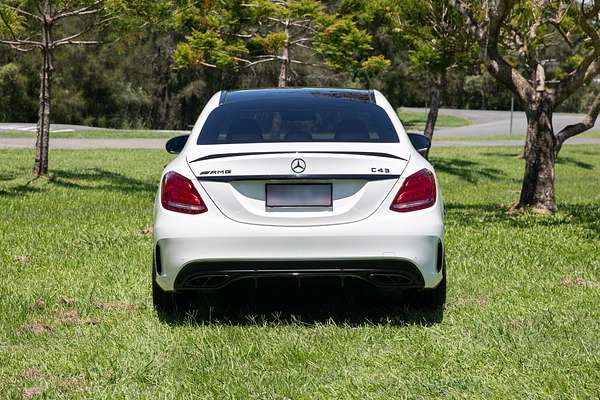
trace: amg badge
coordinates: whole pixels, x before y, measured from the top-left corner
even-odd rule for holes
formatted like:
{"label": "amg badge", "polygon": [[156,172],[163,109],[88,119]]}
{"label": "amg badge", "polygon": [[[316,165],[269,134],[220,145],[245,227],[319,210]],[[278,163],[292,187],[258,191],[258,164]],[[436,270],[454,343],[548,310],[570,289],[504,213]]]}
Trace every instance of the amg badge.
{"label": "amg badge", "polygon": [[201,170],[200,175],[220,175],[231,174],[231,170],[210,170],[208,171],[202,171]]}

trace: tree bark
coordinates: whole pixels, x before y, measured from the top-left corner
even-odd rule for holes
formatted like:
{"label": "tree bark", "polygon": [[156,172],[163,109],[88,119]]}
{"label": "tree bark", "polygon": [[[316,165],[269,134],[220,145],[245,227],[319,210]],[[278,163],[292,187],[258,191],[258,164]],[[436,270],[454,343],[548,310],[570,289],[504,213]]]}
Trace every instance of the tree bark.
{"label": "tree bark", "polygon": [[434,76],[431,82],[432,84],[430,92],[430,106],[428,114],[424,131],[424,135],[429,139],[432,140],[438,115],[440,104],[442,87],[443,87],[445,81],[443,73],[439,73]]}
{"label": "tree bark", "polygon": [[51,99],[52,63],[51,34],[51,26],[45,23],[42,28],[43,32],[44,46],[42,50],[43,61],[40,73],[40,83],[39,104],[37,128],[36,153],[33,169],[33,173],[35,177],[44,176],[48,174],[48,157],[49,141],[50,121]]}
{"label": "tree bark", "polygon": [[288,28],[289,20],[286,21],[285,32],[286,38],[282,52],[281,60],[280,65],[280,70],[278,82],[278,87],[287,87],[289,64],[290,64],[289,37],[289,30]]}
{"label": "tree bark", "polygon": [[555,199],[555,152],[556,140],[553,129],[552,120],[552,104],[550,100],[544,99],[539,106],[526,111],[528,123],[525,149],[524,153],[526,165],[519,202],[514,206],[512,210],[521,210],[529,208],[542,213],[552,213],[557,210]]}

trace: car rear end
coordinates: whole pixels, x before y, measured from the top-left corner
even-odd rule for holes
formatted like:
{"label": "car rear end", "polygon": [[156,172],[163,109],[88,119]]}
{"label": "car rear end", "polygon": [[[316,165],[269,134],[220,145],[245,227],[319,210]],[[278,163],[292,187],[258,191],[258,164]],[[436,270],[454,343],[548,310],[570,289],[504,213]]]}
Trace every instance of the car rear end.
{"label": "car rear end", "polygon": [[347,279],[359,279],[383,288],[410,289],[435,288],[443,280],[443,213],[440,193],[431,165],[414,150],[388,102],[376,92],[310,91],[293,92],[230,94],[230,103],[222,94],[212,99],[201,116],[183,152],[165,168],[155,208],[155,282],[165,292],[192,290],[215,290],[242,279],[265,279],[276,277],[299,279],[335,277],[342,283]]}

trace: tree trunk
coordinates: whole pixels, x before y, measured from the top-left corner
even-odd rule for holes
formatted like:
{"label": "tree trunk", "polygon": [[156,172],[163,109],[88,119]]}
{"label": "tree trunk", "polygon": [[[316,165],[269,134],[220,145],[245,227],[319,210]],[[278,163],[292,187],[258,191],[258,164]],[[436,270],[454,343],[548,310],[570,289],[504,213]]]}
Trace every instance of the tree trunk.
{"label": "tree trunk", "polygon": [[442,85],[445,80],[442,73],[435,75],[431,83],[432,83],[430,94],[430,106],[428,114],[424,131],[424,134],[428,139],[432,140],[436,123],[437,121],[440,102]]}
{"label": "tree trunk", "polygon": [[280,66],[280,70],[278,82],[278,87],[286,87],[288,79],[288,72],[290,60],[289,43],[289,32],[288,28],[289,20],[287,20],[286,23],[285,32],[286,38],[282,52],[282,54]]}
{"label": "tree trunk", "polygon": [[49,25],[43,25],[44,47],[42,50],[43,60],[40,76],[40,83],[39,104],[37,128],[36,153],[33,169],[33,173],[35,177],[43,176],[48,174],[48,156],[49,142],[50,120],[51,94],[52,66],[52,49],[50,48],[51,38],[51,29]]}
{"label": "tree trunk", "polygon": [[540,106],[526,111],[527,121],[528,119],[527,135],[524,154],[526,163],[522,187],[519,201],[512,210],[521,210],[529,208],[542,213],[551,213],[557,210],[555,199],[555,151],[556,141],[553,130],[552,121],[552,106],[550,101],[543,101]]}

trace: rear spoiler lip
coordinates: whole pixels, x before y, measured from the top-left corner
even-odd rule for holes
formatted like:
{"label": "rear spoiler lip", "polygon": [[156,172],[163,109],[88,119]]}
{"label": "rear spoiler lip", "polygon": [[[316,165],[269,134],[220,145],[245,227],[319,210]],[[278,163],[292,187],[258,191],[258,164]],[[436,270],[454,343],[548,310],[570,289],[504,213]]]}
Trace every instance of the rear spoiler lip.
{"label": "rear spoiler lip", "polygon": [[208,176],[205,175],[196,177],[199,181],[214,182],[250,181],[292,180],[336,180],[345,179],[360,180],[375,181],[391,179],[397,179],[402,175],[396,174],[311,174],[307,175],[297,174],[289,174],[285,175],[230,175]]}
{"label": "rear spoiler lip", "polygon": [[336,154],[357,155],[388,158],[397,159],[404,161],[409,161],[406,159],[389,153],[373,152],[347,151],[272,151],[268,152],[255,152],[233,153],[213,154],[205,156],[189,161],[191,163],[212,159],[235,157],[257,155],[284,154],[289,154],[297,156],[304,154]]}

